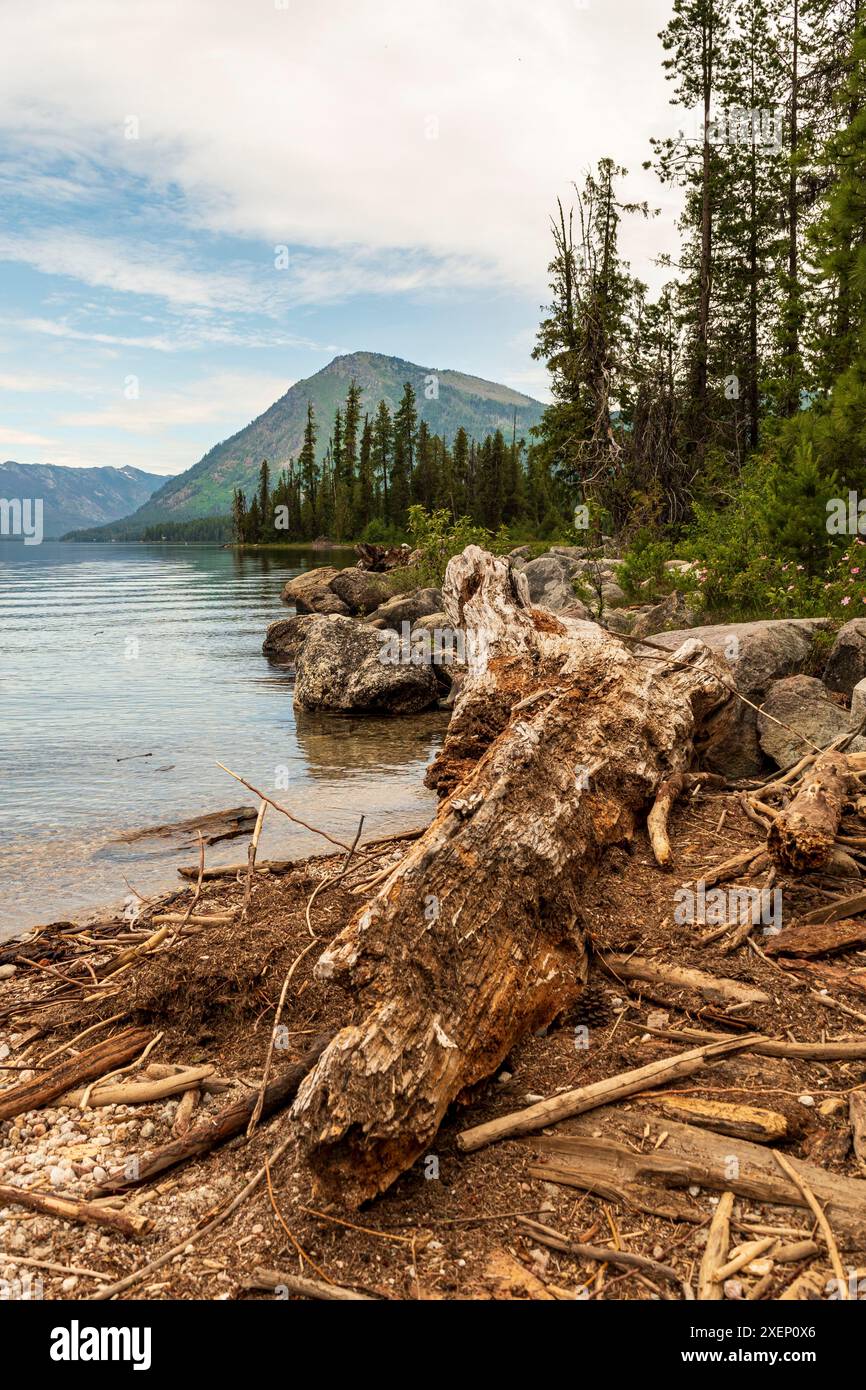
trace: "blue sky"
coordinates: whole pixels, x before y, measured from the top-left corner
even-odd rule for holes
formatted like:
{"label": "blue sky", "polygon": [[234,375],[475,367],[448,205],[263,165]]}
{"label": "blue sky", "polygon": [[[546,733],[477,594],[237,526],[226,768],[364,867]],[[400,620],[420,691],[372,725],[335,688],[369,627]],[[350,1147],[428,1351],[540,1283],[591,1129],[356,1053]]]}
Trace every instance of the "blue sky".
{"label": "blue sky", "polygon": [[545,369],[530,358],[540,305],[546,298],[549,212],[591,162],[609,152],[633,172],[625,192],[662,209],[657,220],[630,228],[624,242],[637,273],[657,286],[654,255],[676,249],[676,197],[640,169],[651,138],[683,124],[669,104],[656,35],[668,16],[669,0],[435,0],[40,0],[4,0],[0,57],[0,458],[71,465],[130,464],[162,474],[178,473],[339,352],[367,349],[482,375],[546,399]]}

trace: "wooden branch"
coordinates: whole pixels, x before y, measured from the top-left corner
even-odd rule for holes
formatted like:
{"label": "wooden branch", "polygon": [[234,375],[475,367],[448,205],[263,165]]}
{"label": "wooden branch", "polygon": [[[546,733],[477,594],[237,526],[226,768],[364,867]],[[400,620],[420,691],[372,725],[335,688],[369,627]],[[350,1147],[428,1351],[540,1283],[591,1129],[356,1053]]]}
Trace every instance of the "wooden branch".
{"label": "wooden branch", "polygon": [[[814,1215],[829,1252],[832,1266],[839,1285],[839,1297],[844,1300],[849,1298],[846,1273],[840,1257],[838,1246],[823,1208],[817,1200],[804,1170],[806,1165],[795,1168],[791,1162],[777,1150],[772,1150],[773,1156],[783,1171],[797,1187],[807,1205]],[[828,1186],[834,1175],[824,1174],[824,1170],[816,1170],[828,1179]],[[861,1185],[866,1195],[866,1185]]]}
{"label": "wooden branch", "polygon": [[849,1098],[849,1121],[852,1133],[852,1142],[854,1154],[861,1171],[866,1172],[866,1090],[851,1091]]}
{"label": "wooden branch", "polygon": [[[761,1037],[749,1045],[748,1050],[756,1055],[826,1061],[836,1060],[855,1061],[866,1059],[866,1039],[818,1043],[785,1041]],[[723,1040],[725,1034],[689,1028],[677,1029],[659,1029],[642,1025],[642,1031],[674,1041],[707,1042]]]}
{"label": "wooden branch", "polygon": [[724,1264],[730,1247],[730,1222],[735,1195],[732,1191],[725,1191],[719,1200],[710,1225],[706,1246],[701,1261],[698,1279],[697,1301],[722,1301],[725,1292],[715,1278],[716,1271]]}
{"label": "wooden branch", "polygon": [[161,1079],[145,1079],[94,1087],[66,1093],[61,1098],[61,1103],[70,1106],[93,1108],[117,1104],[144,1104],[164,1099],[182,1092],[215,1074],[216,1068],[210,1064],[197,1067],[187,1068]]}
{"label": "wooden branch", "polygon": [[530,1218],[520,1217],[517,1222],[535,1241],[559,1252],[572,1255],[578,1259],[590,1260],[641,1270],[658,1278],[681,1285],[682,1279],[674,1268],[651,1258],[627,1251],[603,1246],[596,1246],[573,1241],[563,1236],[555,1230]]}
{"label": "wooden branch", "polygon": [[[762,1203],[806,1208],[810,1207],[796,1181],[779,1173],[773,1150],[742,1140],[732,1141],[701,1129],[664,1120],[655,1123],[666,1136],[663,1144],[640,1153],[633,1146],[646,1141],[646,1112],[635,1113],[609,1108],[571,1122],[569,1134],[534,1137],[531,1142],[547,1161],[529,1167],[529,1177],[607,1194],[616,1193],[618,1199],[640,1205],[645,1192],[660,1183],[665,1190],[693,1185],[737,1194]],[[791,1160],[791,1166],[826,1210],[828,1218],[850,1248],[859,1249],[866,1240],[866,1181],[830,1172],[801,1160]],[[608,1137],[600,1139],[591,1136],[601,1128]]]}
{"label": "wooden branch", "polygon": [[668,832],[668,821],[672,808],[684,785],[684,773],[678,772],[664,782],[658,792],[647,820],[647,829],[654,856],[658,865],[663,868],[671,868],[672,852]]}
{"label": "wooden branch", "polygon": [[40,1078],[0,1092],[0,1120],[6,1120],[26,1111],[46,1106],[73,1087],[91,1081],[130,1061],[138,1055],[153,1035],[149,1029],[130,1028],[89,1048],[77,1056],[65,1059]]}
{"label": "wooden branch", "polygon": [[843,918],[830,923],[807,923],[787,928],[766,942],[764,949],[768,956],[784,955],[804,959],[861,949],[866,945],[866,922]]}
{"label": "wooden branch", "polygon": [[824,867],[832,855],[848,787],[849,771],[845,754],[837,750],[821,754],[804,777],[801,788],[789,805],[772,824],[768,837],[768,851],[774,863],[783,870],[798,872],[811,871]]}
{"label": "wooden branch", "polygon": [[[133,1177],[124,1169],[110,1176],[94,1195],[121,1193],[148,1181],[166,1170],[206,1154],[213,1148],[245,1130],[256,1103],[258,1093],[252,1090],[241,1099],[226,1107],[212,1118],[208,1117],[183,1135],[173,1139],[142,1158]],[[297,1063],[290,1064],[267,1086],[262,1112],[264,1116],[270,1115],[293,1100],[302,1081],[332,1038],[334,1033],[326,1033],[316,1038],[310,1048]]]}
{"label": "wooden branch", "polygon": [[671,1118],[710,1129],[717,1133],[736,1138],[744,1138],[755,1142],[774,1143],[787,1137],[789,1126],[786,1116],[778,1112],[758,1107],[684,1096],[680,1098],[650,1099],[650,1104],[658,1104]]}
{"label": "wooden branch", "polygon": [[560,1094],[462,1132],[457,1137],[458,1148],[463,1152],[472,1152],[498,1140],[531,1133],[587,1111],[690,1075],[716,1058],[748,1049],[752,1038],[748,1036],[713,1043],[681,1053],[675,1057],[655,1061],[644,1066],[595,1083]]}
{"label": "wooden branch", "polygon": [[329,1301],[380,1301],[367,1294],[361,1293],[346,1287],[275,1270],[257,1269],[244,1283],[247,1288],[274,1291],[285,1289],[287,1293],[306,1298]]}
{"label": "wooden branch", "polygon": [[599,956],[600,962],[614,978],[624,981],[633,980],[667,984],[679,989],[695,990],[713,1003],[740,1003],[751,1004],[768,1002],[769,997],[764,990],[731,979],[716,977],[695,969],[672,966],[635,956],[609,954]]}
{"label": "wooden branch", "polygon": [[8,1186],[0,1186],[0,1207],[15,1204],[29,1208],[45,1215],[54,1216],[73,1222],[99,1226],[112,1229],[126,1236],[140,1238],[153,1227],[153,1222],[145,1217],[89,1202],[51,1194],[38,1193],[32,1190]]}

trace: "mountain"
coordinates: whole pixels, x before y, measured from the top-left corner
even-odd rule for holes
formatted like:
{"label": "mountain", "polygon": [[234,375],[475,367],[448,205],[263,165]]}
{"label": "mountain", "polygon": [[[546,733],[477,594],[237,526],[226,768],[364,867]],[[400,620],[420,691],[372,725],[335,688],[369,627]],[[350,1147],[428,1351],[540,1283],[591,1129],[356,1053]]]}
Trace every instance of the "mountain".
{"label": "mountain", "polygon": [[[312,401],[319,429],[318,454],[323,455],[337,407],[343,405],[351,381],[354,377],[362,391],[362,412],[373,414],[381,398],[394,410],[408,380],[416,390],[419,417],[425,420],[432,431],[451,439],[460,427],[479,440],[501,428],[509,438],[515,419],[519,437],[542,418],[543,404],[508,387],[454,371],[429,368],[393,357],[367,352],[339,356],[313,376],[295,383],[276,403],[238,433],[213,447],[195,466],[169,480],[122,527],[125,537],[148,525],[230,513],[233,490],[240,485],[251,495],[261,461],[268,459],[273,475],[300,451],[308,401]],[[438,398],[427,399],[425,389],[433,378],[438,386]],[[99,538],[107,539],[121,528],[112,528]]]}
{"label": "mountain", "polygon": [[164,476],[148,473],[133,467],[66,467],[48,464],[23,464],[8,460],[0,463],[0,497],[7,499],[43,499],[43,534],[45,538],[57,538],[76,527],[100,525],[118,520],[141,506],[165,480]]}

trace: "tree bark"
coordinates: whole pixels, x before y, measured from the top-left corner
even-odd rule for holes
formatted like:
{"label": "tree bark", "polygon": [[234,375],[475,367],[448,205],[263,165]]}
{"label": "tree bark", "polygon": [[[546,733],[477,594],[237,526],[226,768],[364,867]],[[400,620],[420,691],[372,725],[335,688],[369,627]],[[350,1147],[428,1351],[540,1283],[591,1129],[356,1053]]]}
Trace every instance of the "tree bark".
{"label": "tree bark", "polygon": [[768,847],[771,858],[782,869],[799,872],[821,869],[832,855],[846,795],[848,782],[848,765],[844,753],[833,750],[821,754],[805,777],[800,790],[789,805],[777,818],[769,832]]}
{"label": "tree bark", "polygon": [[710,652],[691,639],[666,663],[634,657],[622,642],[593,625],[571,629],[545,610],[531,608],[525,578],[503,561],[471,546],[449,563],[443,593],[449,621],[467,635],[467,673],[443,747],[427,777],[443,798],[436,818],[368,903],[329,946],[314,968],[318,978],[338,980],[357,995],[354,1023],[338,1034],[300,1089],[293,1111],[318,1191],[356,1206],[384,1190],[428,1148],[449,1106],[466,1088],[492,1073],[523,1036],[546,1025],[576,998],[587,978],[587,957],[581,913],[581,891],[605,846],[628,839],[664,780],[689,764],[695,728],[730,695]]}

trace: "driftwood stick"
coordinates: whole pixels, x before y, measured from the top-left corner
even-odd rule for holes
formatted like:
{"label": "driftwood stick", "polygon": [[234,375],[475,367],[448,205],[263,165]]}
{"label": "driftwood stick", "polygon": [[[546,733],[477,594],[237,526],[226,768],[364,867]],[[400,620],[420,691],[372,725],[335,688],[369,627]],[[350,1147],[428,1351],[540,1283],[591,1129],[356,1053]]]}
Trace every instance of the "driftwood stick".
{"label": "driftwood stick", "polygon": [[66,1059],[40,1078],[0,1092],[0,1120],[10,1119],[20,1113],[46,1106],[74,1086],[93,1080],[132,1060],[152,1036],[149,1029],[132,1028],[109,1038],[74,1057]]}
{"label": "driftwood stick", "polygon": [[699,1269],[697,1296],[698,1301],[721,1301],[724,1296],[723,1288],[715,1279],[716,1272],[726,1259],[730,1245],[730,1223],[735,1195],[732,1191],[725,1191],[720,1197],[710,1225],[707,1241]]}
{"label": "driftwood stick", "polygon": [[45,1215],[54,1216],[74,1222],[105,1227],[134,1238],[140,1238],[152,1228],[153,1222],[145,1217],[88,1202],[52,1194],[37,1193],[31,1190],[8,1186],[0,1186],[0,1206],[15,1204],[29,1208]]}
{"label": "driftwood stick", "polygon": [[572,1255],[579,1259],[592,1260],[640,1270],[659,1278],[681,1285],[682,1280],[674,1268],[651,1258],[627,1251],[601,1246],[596,1246],[573,1241],[561,1235],[558,1231],[530,1218],[522,1217],[518,1222],[536,1242],[560,1252]]}
{"label": "driftwood stick", "polygon": [[253,835],[248,850],[248,862],[243,904],[241,916],[241,922],[245,921],[247,917],[251,895],[258,843],[268,803],[262,799],[260,803]]}
{"label": "driftwood stick", "polygon": [[[111,1176],[94,1194],[99,1196],[120,1193],[148,1181],[166,1170],[206,1154],[211,1149],[243,1131],[247,1124],[256,1102],[254,1093],[250,1093],[227,1107],[214,1117],[203,1120],[185,1134],[152,1151],[141,1159],[135,1177],[130,1177],[125,1169]],[[287,1104],[293,1099],[302,1080],[321,1054],[334,1034],[320,1035],[298,1062],[290,1065],[267,1087],[262,1113],[267,1116]]]}
{"label": "driftwood stick", "polygon": [[835,1238],[824,1211],[811,1188],[801,1168],[797,1169],[777,1150],[772,1150],[773,1156],[783,1171],[799,1190],[805,1202],[813,1213],[828,1249],[832,1266],[838,1282],[840,1299],[847,1300],[849,1296],[846,1274]]}
{"label": "driftwood stick", "polygon": [[93,1108],[117,1104],[144,1104],[164,1099],[182,1092],[215,1074],[215,1067],[210,1064],[197,1067],[187,1068],[168,1077],[108,1085],[101,1085],[67,1093],[60,1099],[63,1105]]}
{"label": "driftwood stick", "polygon": [[[752,1042],[747,1049],[757,1055],[825,1061],[837,1060],[844,1061],[866,1060],[866,1039],[818,1043],[784,1041],[762,1037]],[[678,1029],[660,1029],[641,1025],[641,1031],[674,1041],[706,1042],[723,1039],[726,1035],[709,1031],[689,1028]]]}
{"label": "driftwood stick", "polygon": [[684,785],[684,773],[677,772],[663,783],[657,794],[647,820],[647,829],[654,856],[658,865],[663,868],[670,868],[672,859],[672,851],[668,831],[668,822],[671,810]]}
{"label": "driftwood stick", "polygon": [[769,997],[764,990],[728,978],[716,977],[695,969],[666,965],[635,956],[609,954],[598,958],[602,965],[616,978],[624,981],[633,980],[667,984],[680,989],[692,989],[715,1003],[740,1003],[751,1004],[768,1002]]}
{"label": "driftwood stick", "polygon": [[312,1299],[330,1301],[379,1301],[366,1294],[341,1286],[285,1272],[258,1268],[245,1282],[245,1287],[255,1290],[266,1290],[274,1292],[285,1290],[289,1294]]}
{"label": "driftwood stick", "polygon": [[564,1119],[690,1075],[716,1058],[747,1049],[754,1038],[750,1035],[686,1051],[673,1058],[663,1059],[605,1080],[563,1093],[460,1133],[457,1138],[458,1148],[463,1152],[472,1152],[501,1139],[532,1133]]}

